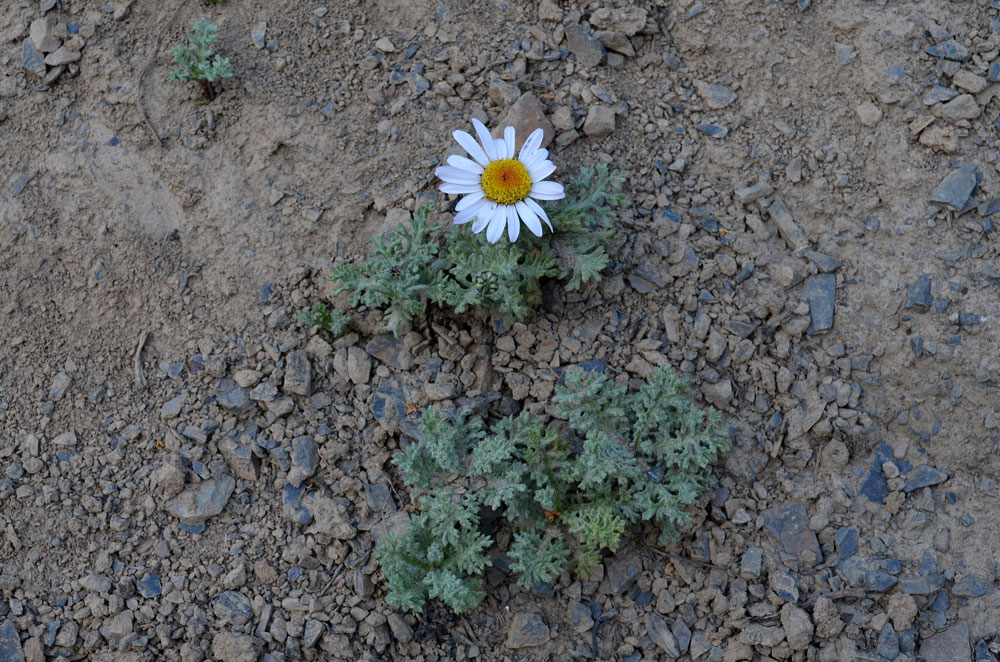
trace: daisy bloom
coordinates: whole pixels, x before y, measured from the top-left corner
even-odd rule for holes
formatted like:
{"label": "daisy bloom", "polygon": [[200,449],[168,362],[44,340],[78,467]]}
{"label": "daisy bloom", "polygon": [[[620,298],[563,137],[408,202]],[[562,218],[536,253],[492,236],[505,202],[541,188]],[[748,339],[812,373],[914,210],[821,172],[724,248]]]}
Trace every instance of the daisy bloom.
{"label": "daisy bloom", "polygon": [[493,139],[482,122],[472,119],[479,142],[465,131],[454,131],[453,137],[473,159],[453,155],[446,160],[449,165],[437,168],[435,173],[443,182],[439,188],[443,193],[464,195],[456,206],[455,224],[472,223],[472,231],[477,234],[485,228],[487,240],[492,244],[499,240],[506,228],[509,242],[516,242],[522,222],[536,236],[542,236],[542,221],[552,230],[552,225],[545,212],[536,200],[557,200],[565,197],[563,186],[557,182],[542,181],[555,170],[555,165],[547,159],[548,151],[540,148],[544,133],[540,127],[530,134],[515,156],[515,130],[512,126],[505,127],[503,139]]}

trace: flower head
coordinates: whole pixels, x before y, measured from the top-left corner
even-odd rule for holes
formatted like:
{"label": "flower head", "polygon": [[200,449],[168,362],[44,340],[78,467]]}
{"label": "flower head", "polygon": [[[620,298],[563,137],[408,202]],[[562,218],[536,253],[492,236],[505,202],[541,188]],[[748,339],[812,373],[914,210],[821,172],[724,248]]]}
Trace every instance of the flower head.
{"label": "flower head", "polygon": [[506,228],[510,243],[518,239],[521,222],[536,236],[542,236],[542,221],[552,230],[551,222],[537,200],[556,200],[565,197],[563,186],[557,182],[542,181],[554,172],[556,166],[547,158],[548,151],[540,148],[544,132],[539,128],[530,134],[519,151],[515,155],[515,130],[512,126],[505,127],[503,139],[493,139],[483,124],[476,119],[472,119],[479,142],[465,131],[454,131],[453,137],[473,159],[452,155],[447,160],[449,165],[437,168],[435,173],[443,182],[440,187],[441,192],[465,196],[456,205],[455,225],[472,222],[472,232],[478,233],[485,229],[489,243],[497,243]]}

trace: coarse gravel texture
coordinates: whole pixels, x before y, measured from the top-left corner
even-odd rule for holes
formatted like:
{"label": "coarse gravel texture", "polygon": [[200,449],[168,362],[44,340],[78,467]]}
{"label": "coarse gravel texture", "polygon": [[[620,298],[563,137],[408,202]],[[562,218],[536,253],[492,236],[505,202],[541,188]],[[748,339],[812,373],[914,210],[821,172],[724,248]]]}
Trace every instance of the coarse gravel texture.
{"label": "coarse gravel texture", "polygon": [[[0,525],[0,660],[567,660],[866,660],[986,662],[1000,653],[998,571],[998,268],[1000,12],[987,3],[698,0],[682,2],[384,0],[292,1],[8,0],[0,13]],[[459,617],[432,603],[420,617],[394,612],[372,550],[386,531],[405,525],[413,506],[390,459],[411,433],[419,408],[469,406],[492,418],[527,409],[550,417],[553,387],[566,366],[587,363],[634,387],[656,366],[669,362],[691,380],[695,398],[724,412],[734,447],[717,465],[718,480],[674,545],[662,547],[653,528],[638,531],[592,575],[522,589],[497,548],[484,605]],[[450,133],[476,117],[493,128],[512,110],[517,125],[546,127],[558,177],[598,161],[631,173],[605,280],[576,294],[548,285],[543,311],[524,321],[458,318],[433,310],[400,339],[380,335],[378,311],[356,311],[352,334],[336,339],[295,322],[298,311],[330,295],[329,263],[363,258],[371,236],[396,225],[424,201],[437,203],[432,220],[448,223],[453,202],[437,192],[432,170],[454,148]],[[170,52],[202,14],[220,26],[218,49],[237,73],[204,105],[197,86],[168,83]]]}

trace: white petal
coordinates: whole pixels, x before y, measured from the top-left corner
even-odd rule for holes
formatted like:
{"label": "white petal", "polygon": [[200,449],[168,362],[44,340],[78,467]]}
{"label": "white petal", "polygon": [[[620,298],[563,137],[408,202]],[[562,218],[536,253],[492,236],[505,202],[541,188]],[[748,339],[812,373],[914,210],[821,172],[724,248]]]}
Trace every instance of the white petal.
{"label": "white petal", "polygon": [[439,186],[439,190],[445,193],[452,194],[467,194],[481,192],[481,184],[463,184],[446,182]]}
{"label": "white petal", "polygon": [[507,205],[498,205],[492,216],[487,229],[487,233],[486,237],[488,242],[492,244],[496,243],[502,235],[507,223]]}
{"label": "white petal", "polygon": [[491,161],[497,160],[496,151],[494,145],[493,140],[484,124],[473,117],[472,122],[477,135],[484,148],[486,154]]}
{"label": "white petal", "polygon": [[463,224],[470,221],[486,208],[489,206],[487,201],[480,199],[455,215],[453,219],[453,224]]}
{"label": "white petal", "polygon": [[527,169],[531,178],[532,182],[538,182],[549,176],[557,168],[553,162],[546,160]]}
{"label": "white petal", "polygon": [[533,183],[529,195],[534,198],[541,200],[557,200],[565,197],[563,185],[556,182],[543,181]]}
{"label": "white petal", "polygon": [[488,224],[492,217],[492,216],[496,209],[496,203],[487,200],[488,203],[477,217],[471,227],[474,234],[477,234],[483,230]]}
{"label": "white petal", "polygon": [[508,158],[506,151],[506,144],[503,139],[497,138],[499,139],[494,139],[494,144],[497,155],[497,160],[503,160]]}
{"label": "white petal", "polygon": [[447,160],[448,164],[456,168],[476,174],[482,174],[484,168],[473,160],[457,155],[450,155]]}
{"label": "white petal", "polygon": [[507,206],[507,228],[509,241],[512,243],[516,242],[519,235],[520,227],[520,219],[515,207],[515,206]]}
{"label": "white petal", "polygon": [[470,205],[483,199],[485,195],[481,192],[477,192],[468,195],[463,198],[456,204],[455,211],[458,212],[468,208]]}
{"label": "white petal", "polygon": [[517,212],[527,228],[537,237],[541,237],[543,231],[540,220],[535,212],[523,202],[516,203]]}
{"label": "white petal", "polygon": [[486,166],[490,161],[486,153],[477,141],[470,135],[463,131],[455,130],[452,135],[461,146],[482,166]]}
{"label": "white petal", "polygon": [[539,127],[529,135],[524,144],[523,144],[518,156],[519,160],[523,162],[527,159],[531,157],[541,144],[543,137],[543,130]]}
{"label": "white petal", "polygon": [[515,150],[515,130],[513,126],[509,126],[504,129],[504,142],[505,142],[507,158],[514,158]]}
{"label": "white petal", "polygon": [[548,150],[542,149],[537,150],[523,161],[521,162],[527,167],[531,167],[545,161],[548,155]]}
{"label": "white petal", "polygon": [[528,208],[536,214],[549,227],[550,231],[554,231],[551,223],[546,213],[539,204],[530,198],[526,198],[524,202]]}
{"label": "white petal", "polygon": [[446,182],[466,184],[476,183],[481,181],[481,176],[477,174],[460,169],[448,166],[442,166],[435,169],[435,175]]}

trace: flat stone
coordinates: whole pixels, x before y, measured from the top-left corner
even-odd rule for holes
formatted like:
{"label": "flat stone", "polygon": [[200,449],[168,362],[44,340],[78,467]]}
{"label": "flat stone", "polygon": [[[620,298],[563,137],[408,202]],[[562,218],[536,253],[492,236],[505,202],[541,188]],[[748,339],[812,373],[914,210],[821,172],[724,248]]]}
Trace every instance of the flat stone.
{"label": "flat stone", "polygon": [[366,345],[365,351],[374,358],[391,368],[402,371],[411,370],[413,363],[412,355],[399,340],[390,334],[383,334],[375,337]]}
{"label": "flat stone", "polygon": [[167,503],[166,510],[185,524],[201,524],[210,517],[221,513],[229,499],[235,489],[236,482],[234,477],[227,475],[217,479],[211,479],[190,487]]}
{"label": "flat stone", "polygon": [[516,649],[541,646],[549,642],[549,628],[538,613],[522,613],[513,615],[505,643],[508,648]]}
{"label": "flat stone", "polygon": [[904,491],[908,492],[925,487],[936,485],[943,482],[949,478],[947,474],[931,466],[924,465],[907,474],[904,486]]}
{"label": "flat stone", "polygon": [[393,611],[387,617],[388,625],[393,636],[400,644],[406,644],[413,640],[413,629],[403,616]]}
{"label": "flat stone", "polygon": [[616,595],[628,589],[642,571],[642,560],[630,547],[621,548],[615,556],[605,561],[605,579],[600,588],[601,593]]}
{"label": "flat stone", "polygon": [[64,46],[60,46],[56,51],[51,53],[44,58],[44,64],[54,67],[71,63],[80,60],[83,55],[78,51],[75,52],[68,49]]}
{"label": "flat stone", "polygon": [[903,592],[909,595],[925,595],[933,593],[941,589],[945,583],[945,578],[943,574],[939,573],[932,573],[926,575],[910,578],[904,578],[900,582]]}
{"label": "flat stone", "polygon": [[838,270],[841,265],[840,261],[826,254],[814,251],[805,251],[804,256],[818,267],[821,272],[826,273],[832,273]]}
{"label": "flat stone", "polygon": [[972,597],[970,598],[980,597],[986,594],[988,590],[987,585],[972,575],[968,575],[955,583],[952,588],[951,593],[957,597]]}
{"label": "flat stone", "polygon": [[935,634],[923,640],[920,645],[919,654],[926,662],[971,662],[971,655],[968,623],[962,621],[941,632]]}
{"label": "flat stone", "polygon": [[750,547],[743,555],[741,559],[740,574],[746,579],[755,579],[760,577],[762,566],[762,559],[763,553],[761,549],[756,547]]}
{"label": "flat stone", "polygon": [[116,615],[108,626],[100,628],[102,634],[109,638],[120,638],[133,632],[134,630],[134,615],[133,611],[129,609],[125,609]]}
{"label": "flat stone", "polygon": [[882,628],[878,636],[876,652],[883,658],[887,660],[894,660],[899,654],[899,637],[895,630],[890,623],[885,623]]}
{"label": "flat stone", "polygon": [[809,616],[805,611],[791,604],[785,604],[780,611],[780,617],[786,640],[793,651],[806,650],[813,637],[814,628]]}
{"label": "flat stone", "polygon": [[286,358],[284,382],[282,387],[284,392],[308,397],[312,391],[312,375],[311,364],[306,350],[296,350],[289,353]]}
{"label": "flat stone", "polygon": [[349,540],[355,538],[356,530],[351,523],[346,507],[341,503],[331,498],[317,494],[310,493],[303,501],[306,507],[313,517],[313,522],[306,531],[312,534],[319,533],[341,540]]}
{"label": "flat stone", "polygon": [[741,629],[737,639],[740,643],[752,646],[774,647],[780,644],[784,639],[784,629],[779,626],[767,626],[756,623],[753,623]]}
{"label": "flat stone", "polygon": [[[552,141],[555,135],[555,131],[552,125],[546,117],[544,107],[533,93],[529,92],[520,95],[494,130],[493,138],[501,138],[505,127],[512,126],[515,130],[515,150],[519,150],[527,138],[536,130],[541,128],[543,132],[541,147],[547,147]],[[403,348],[406,357],[410,357],[409,352]],[[370,341],[369,346],[378,339]],[[399,368],[406,371],[410,368]],[[403,357],[397,357],[397,361]]]}
{"label": "flat stone", "polygon": [[140,580],[136,582],[137,589],[144,598],[152,598],[162,594],[162,584],[159,576],[155,574],[148,574]]}
{"label": "flat stone", "polygon": [[813,557],[809,561],[813,566],[823,560],[822,552],[815,534],[809,527],[809,518],[804,508],[800,505],[793,503],[785,503],[768,509],[764,513],[764,526],[770,534],[779,544],[785,553],[797,558],[804,554],[808,557]]}
{"label": "flat stone", "polygon": [[960,62],[966,60],[970,54],[965,46],[953,39],[950,39],[925,49],[926,53],[933,56]]}
{"label": "flat stone", "polygon": [[931,196],[930,203],[942,206],[958,211],[963,209],[976,186],[976,164],[966,162],[958,169],[945,178]]}
{"label": "flat stone", "polygon": [[867,590],[875,592],[885,592],[892,588],[898,581],[894,576],[885,572],[874,570],[870,570],[865,573],[865,586]]}
{"label": "flat stone", "polygon": [[767,182],[760,182],[751,186],[738,189],[735,191],[735,195],[739,202],[745,205],[767,196],[773,193],[773,187]]}
{"label": "flat stone", "polygon": [[952,82],[955,86],[972,94],[977,94],[982,91],[987,87],[988,83],[986,79],[967,70],[963,69],[956,73],[952,78]]}
{"label": "flat stone", "polygon": [[317,444],[312,436],[305,435],[294,438],[292,442],[292,467],[287,476],[287,483],[297,488],[304,480],[312,476],[318,468],[319,460]]}
{"label": "flat stone", "polygon": [[377,422],[390,434],[394,434],[399,431],[401,422],[405,420],[407,414],[406,397],[402,385],[392,380],[383,379],[379,384],[372,402],[371,410]]}
{"label": "flat stone", "polygon": [[212,600],[212,609],[221,625],[230,624],[239,626],[248,622],[253,616],[253,606],[249,598],[239,591],[224,591],[217,594]]}
{"label": "flat stone", "polygon": [[55,17],[35,19],[30,25],[29,30],[29,38],[34,49],[42,53],[51,53],[60,48],[62,42],[53,32],[58,22]]}
{"label": "flat stone", "polygon": [[327,631],[326,625],[320,621],[313,619],[309,619],[306,621],[303,639],[303,648],[308,649],[314,647],[322,634]]}
{"label": "flat stone", "polygon": [[680,618],[676,618],[674,622],[671,626],[671,632],[676,640],[679,649],[682,654],[687,651],[692,638],[692,632],[685,622]]}
{"label": "flat stone", "polygon": [[591,35],[578,24],[572,23],[564,27],[569,51],[574,54],[579,65],[586,70],[591,70],[598,66],[605,57],[606,51],[600,41]]}
{"label": "flat stone", "polygon": [[[214,634],[212,640],[212,659],[229,662],[257,662],[260,651],[264,643],[256,637],[244,634],[223,631]],[[201,657],[200,649],[197,657]]]}
{"label": "flat stone", "polygon": [[959,96],[960,92],[952,88],[939,85],[935,85],[923,96],[923,103],[928,106],[932,106],[939,103],[949,101]]}
{"label": "flat stone", "polygon": [[254,25],[251,32],[251,39],[254,46],[258,49],[263,49],[266,44],[266,37],[267,21],[263,22],[260,22]]}
{"label": "flat stone", "polygon": [[64,372],[61,372],[54,378],[48,394],[49,399],[53,401],[58,401],[64,396],[72,382],[72,378]]}
{"label": "flat stone", "polygon": [[635,57],[635,50],[627,35],[622,32],[614,30],[601,30],[594,33],[593,37],[597,38],[606,49],[619,53],[627,57]]}
{"label": "flat stone", "polygon": [[835,308],[836,284],[836,277],[832,274],[815,274],[806,280],[803,290],[803,297],[809,304],[810,324],[806,332],[811,335],[828,331],[833,328]]}
{"label": "flat stone", "polygon": [[790,211],[784,201],[777,197],[769,207],[769,214],[771,219],[777,227],[779,234],[785,241],[794,252],[809,245],[804,233],[795,221]]}
{"label": "flat stone", "polygon": [[609,106],[601,104],[595,104],[590,107],[582,129],[589,138],[599,139],[604,138],[612,134],[615,129],[615,112],[613,108]]}
{"label": "flat stone", "polygon": [[932,281],[930,275],[924,274],[917,282],[908,287],[906,298],[904,304],[904,309],[914,309],[920,312],[927,312],[933,304],[934,298],[931,292],[932,288]]}
{"label": "flat stone", "polygon": [[371,370],[371,360],[364,350],[356,346],[348,347],[347,358],[347,371],[348,377],[353,384],[367,384],[370,378]]}
{"label": "flat stone", "polygon": [[183,393],[164,403],[161,407],[160,416],[165,419],[169,419],[177,417],[181,412],[186,399],[186,394]]}
{"label": "flat stone", "polygon": [[24,38],[22,48],[22,67],[30,73],[40,77],[44,76],[46,72],[46,67],[43,54],[38,51],[32,46],[30,38]]}
{"label": "flat stone", "polygon": [[103,574],[93,573],[86,576],[80,580],[80,586],[85,590],[97,593],[108,593],[112,586],[112,582],[111,578]]}
{"label": "flat stone", "polygon": [[279,394],[277,387],[270,382],[267,381],[260,383],[249,392],[248,396],[250,400],[267,403],[276,399]]}
{"label": "flat stone", "polygon": [[975,96],[968,94],[962,94],[945,103],[933,106],[932,111],[937,116],[950,121],[956,122],[962,120],[969,120],[978,118],[981,114],[982,110],[976,101]]}
{"label": "flat stone", "polygon": [[232,438],[227,438],[219,442],[219,449],[232,472],[241,479],[253,482],[259,478],[261,462],[261,458],[254,454],[251,445],[240,444]]}
{"label": "flat stone", "polygon": [[75,446],[77,443],[77,437],[74,430],[68,430],[62,433],[61,433],[52,439],[52,444],[58,446]]}
{"label": "flat stone", "polygon": [[648,13],[646,9],[633,6],[617,8],[600,7],[591,14],[589,22],[597,28],[608,30],[619,30],[631,37],[644,28],[647,21]]}
{"label": "flat stone", "polygon": [[852,526],[846,526],[840,528],[835,535],[835,542],[838,555],[841,559],[846,559],[850,558],[856,554],[858,550],[859,533],[858,529]]}
{"label": "flat stone", "polygon": [[646,613],[645,620],[648,635],[653,642],[669,657],[676,658],[682,654],[678,642],[663,617],[655,612]]}
{"label": "flat stone", "polygon": [[364,486],[366,499],[368,503],[369,510],[375,513],[394,512],[397,510],[397,506],[392,496],[390,488],[387,485],[379,483],[365,483]]}
{"label": "flat stone", "polygon": [[737,93],[727,86],[718,83],[710,84],[700,81],[696,81],[695,86],[699,94],[705,102],[708,107],[712,109],[720,109],[728,106],[738,99]]}
{"label": "flat stone", "polygon": [[704,124],[696,126],[697,130],[715,139],[722,139],[726,137],[729,131],[728,127],[725,127],[714,124]]}
{"label": "flat stone", "polygon": [[836,570],[839,575],[852,587],[863,587],[865,582],[866,573],[870,571],[868,563],[858,559],[853,558],[849,559],[842,559],[838,562]]}
{"label": "flat stone", "polygon": [[771,587],[779,597],[793,604],[797,602],[800,596],[796,581],[792,575],[782,570],[776,570],[771,573],[769,578]]}
{"label": "flat stone", "polygon": [[255,409],[256,405],[249,397],[247,391],[243,388],[236,385],[221,392],[216,396],[218,404],[228,411],[241,416],[245,416]]}

